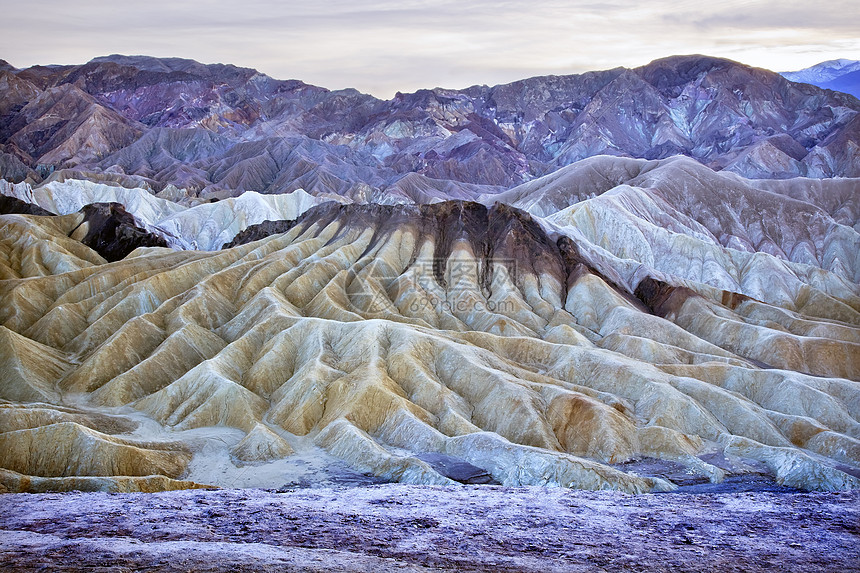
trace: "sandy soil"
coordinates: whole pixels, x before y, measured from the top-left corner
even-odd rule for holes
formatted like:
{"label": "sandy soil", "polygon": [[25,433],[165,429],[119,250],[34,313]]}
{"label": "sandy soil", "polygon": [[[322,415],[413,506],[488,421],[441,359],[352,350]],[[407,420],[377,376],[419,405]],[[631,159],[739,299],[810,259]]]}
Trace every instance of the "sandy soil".
{"label": "sandy soil", "polygon": [[358,571],[365,572],[447,570],[458,571],[754,571],[860,571],[860,492],[842,493],[752,492],[628,495],[619,493],[485,486],[441,487],[385,484],[367,487],[287,490],[199,490],[145,494],[64,493],[0,495],[0,568],[18,571]]}

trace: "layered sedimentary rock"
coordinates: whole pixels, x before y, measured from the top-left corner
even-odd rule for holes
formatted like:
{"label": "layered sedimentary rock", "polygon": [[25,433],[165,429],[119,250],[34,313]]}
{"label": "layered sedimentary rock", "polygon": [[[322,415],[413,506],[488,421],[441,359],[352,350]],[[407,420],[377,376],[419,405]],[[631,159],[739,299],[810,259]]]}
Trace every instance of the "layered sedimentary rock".
{"label": "layered sedimentary rock", "polygon": [[[210,252],[141,248],[111,265],[66,233],[66,217],[3,216],[0,249],[3,396],[11,413],[2,424],[4,484],[42,484],[41,479],[117,479],[115,489],[154,486],[124,483],[119,476],[150,476],[226,485],[208,462],[215,448],[233,465],[261,471],[312,450],[385,480],[433,484],[484,473],[504,485],[542,484],[641,491],[673,489],[667,480],[625,472],[621,463],[649,456],[680,463],[702,479],[719,482],[726,474],[766,469],[781,483],[807,489],[860,488],[860,299],[854,259],[832,262],[850,251],[857,231],[822,219],[821,237],[813,224],[806,235],[776,237],[765,212],[754,221],[739,206],[739,222],[722,237],[713,232],[706,197],[677,206],[671,196],[624,184],[570,206],[554,203],[545,220],[512,206],[455,201],[424,205],[317,205],[289,224],[247,236],[231,248]],[[642,165],[623,163],[609,170],[623,178],[648,176]],[[781,208],[797,208],[788,187],[783,194],[761,191]],[[813,253],[791,258],[795,242],[809,243]],[[827,207],[803,203],[814,217],[830,217]]]}

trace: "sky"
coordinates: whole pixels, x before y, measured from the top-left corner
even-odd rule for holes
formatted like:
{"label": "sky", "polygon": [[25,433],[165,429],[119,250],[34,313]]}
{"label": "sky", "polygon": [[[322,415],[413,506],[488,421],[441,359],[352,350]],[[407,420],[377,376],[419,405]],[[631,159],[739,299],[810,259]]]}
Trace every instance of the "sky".
{"label": "sky", "polygon": [[174,0],[123,1],[81,0],[0,0],[4,29],[0,39],[0,57],[19,68],[37,64],[80,64],[100,55],[118,54],[190,58],[206,63],[229,63],[256,69],[278,79],[298,79],[332,89],[353,87],[381,98],[431,87],[462,88],[477,84],[493,85],[539,75],[578,73],[621,66],[635,67],[664,56],[697,53],[722,57],[777,71],[792,71],[835,58],[860,59],[860,13],[855,0],[811,1],[807,0],[724,1],[708,6],[701,1],[559,0],[504,1],[470,0],[315,0],[263,0],[178,2]]}

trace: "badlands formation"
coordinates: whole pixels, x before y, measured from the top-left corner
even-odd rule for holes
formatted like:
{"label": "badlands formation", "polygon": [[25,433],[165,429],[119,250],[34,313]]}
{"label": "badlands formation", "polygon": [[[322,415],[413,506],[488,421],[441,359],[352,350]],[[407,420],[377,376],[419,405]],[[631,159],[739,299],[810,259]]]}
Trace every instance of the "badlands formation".
{"label": "badlands formation", "polygon": [[643,493],[767,473],[781,485],[808,490],[844,490],[860,486],[860,100],[726,60],[697,56],[673,56],[639,68],[533,78],[500,86],[423,90],[384,101],[352,90],[334,91],[233,66],[134,56],[108,56],[77,66],[0,67],[0,491],[152,491],[207,486],[272,488],[353,480],[433,484],[546,485]]}
{"label": "badlands formation", "polygon": [[[85,490],[151,491],[208,485],[282,487],[295,463],[343,467],[389,481],[426,485],[474,481],[642,492],[672,490],[685,482],[634,470],[636,461],[653,458],[682,467],[688,479],[717,483],[734,474],[769,473],[781,484],[807,490],[860,489],[860,183],[855,179],[750,180],[680,156],[655,161],[597,155],[499,193],[479,193],[466,200],[380,204],[295,193],[180,204],[139,190],[76,181],[4,184],[3,193],[56,214],[26,214],[18,202],[0,221],[0,482],[7,491]],[[116,261],[98,250],[119,242],[133,250]],[[264,206],[274,213],[267,222],[247,218]]]}

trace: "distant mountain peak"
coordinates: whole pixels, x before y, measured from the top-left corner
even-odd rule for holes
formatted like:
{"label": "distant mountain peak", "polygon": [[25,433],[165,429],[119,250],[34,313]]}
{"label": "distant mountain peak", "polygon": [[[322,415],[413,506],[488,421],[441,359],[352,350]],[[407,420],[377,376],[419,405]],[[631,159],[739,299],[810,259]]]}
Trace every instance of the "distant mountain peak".
{"label": "distant mountain peak", "polygon": [[825,82],[834,80],[841,76],[851,72],[860,70],[860,61],[847,59],[837,59],[823,62],[798,71],[782,72],[780,74],[792,81],[810,83],[814,85],[819,85],[815,82]]}
{"label": "distant mountain peak", "polygon": [[860,61],[848,59],[841,58],[834,60],[829,60],[822,63],[825,64],[834,66],[847,67],[845,66],[860,64]]}
{"label": "distant mountain peak", "polygon": [[715,70],[734,68],[741,68],[748,69],[748,66],[729,59],[694,54],[692,55],[679,55],[662,58],[653,61],[632,71],[659,89],[678,86],[694,81],[700,76]]}
{"label": "distant mountain peak", "polygon": [[166,58],[161,58],[145,55],[130,55],[112,54],[105,56],[100,56],[92,59],[89,63],[113,63],[121,65],[130,66],[143,70],[150,71],[174,71],[191,66],[203,65],[194,60],[174,57]]}
{"label": "distant mountain peak", "polygon": [[826,89],[848,93],[860,99],[860,60],[841,59],[829,60],[801,70],[792,72],[781,72],[782,76],[791,81],[811,84]]}

